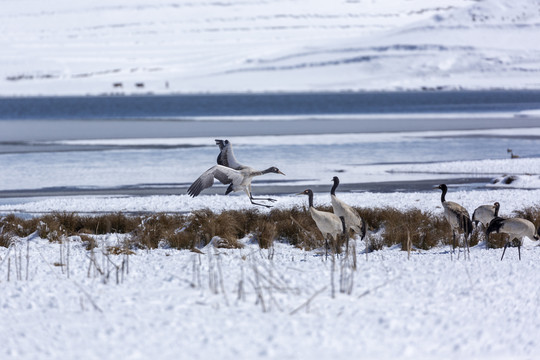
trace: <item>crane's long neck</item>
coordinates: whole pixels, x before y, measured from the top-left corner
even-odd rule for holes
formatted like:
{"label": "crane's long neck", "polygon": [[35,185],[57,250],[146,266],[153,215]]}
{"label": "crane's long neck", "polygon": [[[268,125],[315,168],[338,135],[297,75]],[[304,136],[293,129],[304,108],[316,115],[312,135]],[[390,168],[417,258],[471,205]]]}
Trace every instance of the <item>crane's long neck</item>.
{"label": "crane's long neck", "polygon": [[314,193],[310,192],[308,194],[309,203],[309,207],[312,208],[313,206],[313,194]]}
{"label": "crane's long neck", "polygon": [[448,189],[444,188],[442,190],[441,198],[441,202],[444,203],[445,201],[445,196],[447,192],[447,190]]}
{"label": "crane's long neck", "polygon": [[339,184],[339,180],[337,179],[333,179],[334,183],[331,189],[331,195],[335,195],[335,191],[337,188]]}
{"label": "crane's long neck", "polygon": [[252,172],[251,175],[254,176],[258,176],[270,173],[271,171],[272,173],[272,168],[269,168],[261,171],[257,171],[257,170]]}
{"label": "crane's long neck", "polygon": [[500,206],[497,204],[496,203],[495,208],[494,217],[498,217],[499,215],[498,216]]}

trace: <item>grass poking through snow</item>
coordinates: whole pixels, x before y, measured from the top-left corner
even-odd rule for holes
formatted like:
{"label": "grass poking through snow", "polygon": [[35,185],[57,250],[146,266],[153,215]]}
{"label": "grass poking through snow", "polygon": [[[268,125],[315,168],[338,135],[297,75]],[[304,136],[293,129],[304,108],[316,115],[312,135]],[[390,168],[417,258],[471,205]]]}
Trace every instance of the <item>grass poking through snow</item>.
{"label": "grass poking through snow", "polygon": [[[231,248],[238,248],[243,246],[238,240],[248,236],[262,248],[271,248],[274,241],[282,241],[307,250],[311,250],[323,246],[324,240],[306,208],[293,208],[288,210],[276,209],[264,214],[255,209],[242,211],[234,210],[215,213],[207,209],[196,211],[188,215],[154,214],[142,216],[132,216],[121,213],[117,213],[95,216],[84,216],[73,213],[55,213],[27,219],[22,219],[14,215],[9,215],[0,219],[0,246],[8,247],[14,237],[26,237],[35,232],[42,238],[48,239],[52,242],[60,242],[67,236],[79,236],[89,250],[96,246],[92,235],[116,233],[127,234],[130,247],[151,249],[161,247],[170,247],[180,249],[191,249],[203,247],[213,241],[220,247]],[[401,211],[394,208],[387,207],[374,209],[362,208],[356,209],[368,224],[368,240],[370,251],[398,245],[406,251],[409,238],[413,248],[426,250],[438,246],[451,244],[452,235],[450,228],[442,214],[416,209]],[[515,216],[522,217],[532,221],[538,227],[540,223],[540,206],[515,211]],[[499,234],[492,234],[486,246],[490,248],[504,247],[505,237]],[[470,240],[471,247],[485,240],[483,229],[475,229]],[[323,207],[322,210],[331,211],[330,207]]]}

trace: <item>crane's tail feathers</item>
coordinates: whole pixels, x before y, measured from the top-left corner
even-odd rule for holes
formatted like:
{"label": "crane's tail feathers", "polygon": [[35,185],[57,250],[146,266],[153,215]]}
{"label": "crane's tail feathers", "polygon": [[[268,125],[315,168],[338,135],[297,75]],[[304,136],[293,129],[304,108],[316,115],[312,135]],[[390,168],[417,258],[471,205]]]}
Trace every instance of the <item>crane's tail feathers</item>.
{"label": "crane's tail feathers", "polygon": [[460,228],[463,229],[464,232],[466,236],[468,236],[472,233],[473,227],[471,219],[468,216],[462,215],[459,220],[460,220]]}
{"label": "crane's tail feathers", "polygon": [[365,237],[367,232],[367,225],[366,221],[362,218],[361,239],[362,241]]}

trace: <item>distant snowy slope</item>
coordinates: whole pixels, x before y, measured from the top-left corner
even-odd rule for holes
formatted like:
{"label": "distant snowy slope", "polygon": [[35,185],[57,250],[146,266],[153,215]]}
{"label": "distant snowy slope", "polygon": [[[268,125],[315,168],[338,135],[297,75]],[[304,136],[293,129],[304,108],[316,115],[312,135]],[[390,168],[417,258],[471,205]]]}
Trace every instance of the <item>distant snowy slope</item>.
{"label": "distant snowy slope", "polygon": [[388,90],[432,88],[540,88],[540,6],[537,0],[418,0],[414,1],[362,0],[335,1],[315,0],[174,1],[80,0],[76,1],[0,0],[0,95],[143,93],[254,91]]}

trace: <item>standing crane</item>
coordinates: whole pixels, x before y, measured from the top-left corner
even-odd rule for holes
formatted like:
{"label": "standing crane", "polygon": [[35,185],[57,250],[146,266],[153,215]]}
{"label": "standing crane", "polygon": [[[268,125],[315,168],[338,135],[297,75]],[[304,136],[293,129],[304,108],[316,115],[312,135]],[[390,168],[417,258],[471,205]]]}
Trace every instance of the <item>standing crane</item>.
{"label": "standing crane", "polygon": [[476,208],[473,213],[472,220],[476,227],[480,222],[486,229],[493,218],[498,217],[498,213],[500,208],[499,202],[496,202],[492,205],[482,205]]}
{"label": "standing crane", "polygon": [[501,258],[502,262],[508,244],[514,239],[518,239],[518,252],[519,260],[521,260],[520,249],[523,244],[524,237],[527,237],[531,239],[539,240],[540,232],[540,228],[536,231],[534,224],[528,220],[520,218],[509,218],[495,217],[490,223],[486,231],[486,236],[488,239],[491,232],[501,233],[505,233],[509,235],[509,237],[505,244]]}
{"label": "standing crane", "polygon": [[328,253],[328,239],[330,236],[333,240],[334,244],[337,244],[338,237],[343,233],[343,224],[341,219],[335,214],[330,212],[322,211],[315,209],[313,205],[313,193],[311,189],[306,189],[306,190],[296,195],[307,195],[309,200],[309,208],[310,214],[312,218],[315,222],[319,230],[322,234],[325,240],[326,254],[327,257]]}
{"label": "standing crane", "polygon": [[446,218],[452,229],[453,237],[453,246],[455,249],[456,243],[456,231],[463,232],[465,240],[465,244],[467,249],[469,248],[468,243],[468,238],[472,232],[472,223],[468,211],[462,206],[454,202],[446,201],[445,198],[448,188],[446,184],[440,184],[437,188],[442,190],[441,201],[442,205],[444,209],[444,214]]}
{"label": "standing crane", "polygon": [[[361,240],[365,239],[366,231],[366,223],[357,212],[356,210],[342,200],[336,196],[335,192],[339,184],[339,178],[335,175],[332,180],[333,181],[333,185],[330,192],[331,196],[331,201],[334,213],[339,217],[343,217],[344,218],[347,229],[350,229],[360,236]],[[347,252],[348,250],[348,241],[347,243]]]}

